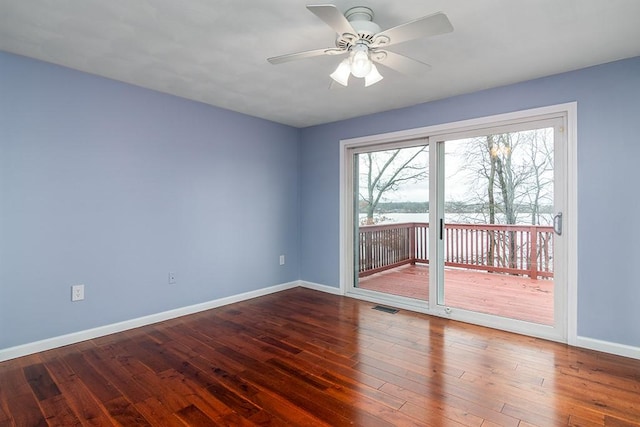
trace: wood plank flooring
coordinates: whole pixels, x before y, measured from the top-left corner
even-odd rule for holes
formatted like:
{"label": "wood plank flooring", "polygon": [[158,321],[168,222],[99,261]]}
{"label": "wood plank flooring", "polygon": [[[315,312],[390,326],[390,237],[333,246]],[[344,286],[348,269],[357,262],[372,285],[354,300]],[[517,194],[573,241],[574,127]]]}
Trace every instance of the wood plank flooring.
{"label": "wood plank flooring", "polygon": [[71,426],[75,425],[172,426],[256,426],[517,426],[640,426],[640,360],[628,359],[401,310],[396,315],[372,309],[373,303],[297,288],[189,316],[0,363],[0,426]]}
{"label": "wood plank flooring", "polygon": [[[483,272],[463,269],[445,268],[445,290],[446,306],[463,309],[546,325],[554,325],[554,281],[546,279],[532,279],[528,277]],[[359,279],[359,287],[366,289],[427,301],[429,297],[429,266],[421,263],[416,265],[405,265],[368,276]]]}

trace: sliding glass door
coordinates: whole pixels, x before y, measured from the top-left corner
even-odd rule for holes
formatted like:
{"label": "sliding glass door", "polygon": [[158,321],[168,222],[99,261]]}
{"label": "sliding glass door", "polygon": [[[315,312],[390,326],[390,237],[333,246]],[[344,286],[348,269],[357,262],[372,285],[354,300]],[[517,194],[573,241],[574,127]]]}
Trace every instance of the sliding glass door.
{"label": "sliding glass door", "polygon": [[498,133],[486,133],[471,137],[439,142],[443,163],[439,184],[443,202],[441,207],[443,224],[441,245],[442,253],[443,275],[438,284],[438,304],[449,310],[458,309],[554,327],[555,321],[554,245],[557,239],[553,230],[553,220],[556,213],[554,187],[554,155],[555,135],[562,125],[562,121],[544,121],[537,123],[525,123],[518,127],[511,126]]}
{"label": "sliding glass door", "polygon": [[428,255],[429,163],[429,147],[425,145],[409,145],[398,147],[366,148],[353,152],[353,214],[352,218],[354,234],[354,288],[419,300],[428,301]]}
{"label": "sliding glass door", "polygon": [[469,322],[566,342],[569,305],[567,301],[568,285],[567,267],[569,254],[564,224],[567,220],[568,151],[567,144],[567,113],[553,112],[544,114],[450,126],[413,137],[399,136],[344,145],[345,227],[346,292],[354,296]]}

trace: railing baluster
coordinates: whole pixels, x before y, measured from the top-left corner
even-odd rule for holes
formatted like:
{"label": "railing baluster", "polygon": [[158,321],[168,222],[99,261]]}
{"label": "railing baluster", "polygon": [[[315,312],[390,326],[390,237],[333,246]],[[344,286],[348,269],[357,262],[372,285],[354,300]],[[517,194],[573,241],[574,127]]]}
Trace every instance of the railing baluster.
{"label": "railing baluster", "polygon": [[467,247],[466,248],[465,258],[465,262],[469,264],[473,264],[472,253],[471,249],[472,247],[472,230],[465,230]]}
{"label": "railing baluster", "polygon": [[530,254],[530,261],[531,265],[530,276],[533,279],[537,279],[538,274],[538,257],[537,248],[538,236],[537,227],[532,226],[530,230],[531,237],[530,238],[531,243]]}

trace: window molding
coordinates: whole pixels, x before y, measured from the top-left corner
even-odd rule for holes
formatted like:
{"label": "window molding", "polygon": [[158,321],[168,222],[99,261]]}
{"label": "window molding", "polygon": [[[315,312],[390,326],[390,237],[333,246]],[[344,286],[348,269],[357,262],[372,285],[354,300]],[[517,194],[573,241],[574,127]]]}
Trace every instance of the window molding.
{"label": "window molding", "polygon": [[[347,235],[351,229],[348,223],[353,214],[351,204],[347,199],[350,192],[346,190],[352,183],[353,177],[347,176],[348,164],[351,160],[350,154],[354,149],[399,144],[410,141],[437,138],[442,135],[463,135],[497,127],[502,127],[560,117],[566,118],[567,169],[566,174],[566,194],[565,231],[567,239],[566,279],[567,283],[566,296],[566,342],[571,345],[577,345],[577,306],[578,294],[577,271],[577,232],[578,228],[577,195],[577,102],[566,103],[452,122],[405,130],[340,140],[340,178],[339,259],[340,293],[345,296],[348,291],[348,283],[352,269],[347,264],[353,252],[352,243]],[[353,295],[358,298],[371,299],[366,295]],[[424,310],[416,311],[429,312]]]}

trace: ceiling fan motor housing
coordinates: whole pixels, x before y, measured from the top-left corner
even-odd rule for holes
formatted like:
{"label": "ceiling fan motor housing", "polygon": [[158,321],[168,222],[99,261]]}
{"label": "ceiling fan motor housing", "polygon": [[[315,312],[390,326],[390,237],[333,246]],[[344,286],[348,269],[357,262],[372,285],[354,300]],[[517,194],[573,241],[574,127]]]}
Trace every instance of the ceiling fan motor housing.
{"label": "ceiling fan motor housing", "polygon": [[372,21],[374,15],[372,10],[369,7],[359,6],[347,10],[344,15],[351,25],[358,34],[343,34],[338,36],[336,40],[336,46],[341,49],[349,50],[357,43],[361,43],[368,44],[373,42],[374,36],[382,30],[379,25]]}
{"label": "ceiling fan motor housing", "polygon": [[345,18],[350,22],[357,21],[372,21],[374,16],[372,9],[364,6],[356,6],[358,7],[353,7],[347,10],[344,14]]}

